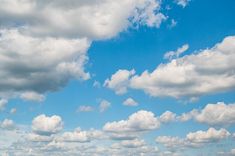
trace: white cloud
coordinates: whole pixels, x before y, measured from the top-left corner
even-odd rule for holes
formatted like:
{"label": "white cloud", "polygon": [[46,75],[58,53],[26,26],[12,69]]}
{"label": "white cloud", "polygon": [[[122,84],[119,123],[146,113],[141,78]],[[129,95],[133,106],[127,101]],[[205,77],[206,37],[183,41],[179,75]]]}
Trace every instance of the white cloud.
{"label": "white cloud", "polygon": [[175,0],[176,3],[184,8],[185,7],[186,7],[191,0]]}
{"label": "white cloud", "polygon": [[99,108],[101,113],[102,112],[103,112],[107,110],[111,105],[111,103],[110,102],[106,100],[102,100],[100,103]]}
{"label": "white cloud", "polygon": [[64,132],[62,135],[59,139],[59,140],[67,142],[78,142],[82,143],[89,142],[95,139],[98,139],[103,138],[103,133],[101,131],[95,130],[83,131],[79,128],[76,129],[72,132]]}
{"label": "white cloud", "polygon": [[207,143],[219,141],[219,140],[224,139],[231,135],[227,130],[223,129],[217,130],[213,128],[210,128],[206,131],[201,131],[201,130],[196,132],[192,132],[188,134],[187,135],[186,137],[188,141],[191,141],[189,142],[199,144],[202,143]]}
{"label": "white cloud", "polygon": [[161,0],[125,0],[121,1],[103,0],[99,1],[93,0],[83,1],[85,0],[76,0],[78,1],[70,0],[65,1],[63,0],[54,0],[50,1],[46,0],[43,1],[39,0],[26,0],[22,1],[18,0],[1,0],[0,13],[0,21],[1,25],[6,27],[13,26],[19,23],[27,28],[27,33],[40,36],[48,35],[53,36],[80,37],[88,37],[92,39],[104,39],[113,37],[125,30],[134,23],[140,25],[145,25],[151,27],[159,27],[162,21],[163,21],[167,18],[163,14],[159,12]]}
{"label": "white cloud", "polygon": [[59,116],[54,115],[50,117],[45,116],[43,113],[42,115],[40,115],[34,118],[32,122],[32,129],[34,133],[41,135],[45,135],[49,136],[53,134],[55,134],[57,133],[63,129],[63,123],[61,117]]}
{"label": "white cloud", "polygon": [[123,103],[123,105],[128,106],[138,106],[138,102],[137,102],[133,99],[131,98],[126,99]]}
{"label": "white cloud", "polygon": [[8,119],[4,119],[1,123],[0,121],[0,128],[4,129],[9,130],[15,129],[15,122],[14,124],[13,120]]}
{"label": "white cloud", "polygon": [[221,141],[221,140],[226,139],[231,135],[226,129],[221,129],[217,130],[213,128],[210,128],[206,131],[202,131],[200,130],[195,132],[191,132],[187,134],[185,138],[174,137],[170,136],[158,136],[155,141],[160,144],[162,144],[166,147],[170,149],[176,149],[178,150],[192,147],[197,148],[199,148],[204,145]]}
{"label": "white cloud", "polygon": [[103,128],[104,130],[104,131],[117,133],[126,132],[138,132],[152,130],[156,129],[160,127],[160,123],[157,118],[156,118],[152,112],[141,110],[129,116],[130,117],[126,120],[117,121],[111,122],[106,123]]}
{"label": "white cloud", "polygon": [[165,52],[164,58],[167,59],[172,60],[173,58],[177,58],[183,53],[188,50],[189,46],[188,44],[184,44],[183,46],[179,48],[175,51],[170,51],[166,53]]}
{"label": "white cloud", "polygon": [[33,91],[29,92],[23,92],[20,96],[21,99],[28,101],[32,101],[41,102],[45,100],[45,96],[41,94],[39,94],[35,92],[31,92]]}
{"label": "white cloud", "polygon": [[135,70],[129,70],[131,71],[125,70],[119,70],[114,74],[112,75],[110,79],[106,79],[104,85],[104,86],[109,88],[115,91],[116,94],[123,94],[127,92],[127,88],[130,82],[129,81],[130,77],[134,75],[135,74]]}
{"label": "white cloud", "polygon": [[80,105],[77,111],[80,112],[90,112],[94,110],[95,109],[91,106],[83,105],[81,107]]}
{"label": "white cloud", "polygon": [[187,113],[185,113],[177,117],[180,121],[189,121],[187,120],[193,119],[198,122],[201,123],[205,123],[209,125],[215,125],[226,126],[231,125],[235,123],[235,104],[226,104],[223,102],[219,102],[215,104],[207,104],[203,109],[199,110],[195,109]]}
{"label": "white cloud", "polygon": [[26,136],[29,141],[38,142],[49,142],[53,140],[53,137],[51,136],[43,135],[39,135],[34,133],[30,133]]}
{"label": "white cloud", "polygon": [[164,112],[162,115],[161,115],[159,119],[162,123],[166,123],[171,122],[176,120],[176,114],[169,111]]}
{"label": "white cloud", "polygon": [[122,147],[129,148],[139,148],[145,145],[146,144],[144,140],[136,139],[132,140],[125,140],[120,142],[122,143],[120,143]]}
{"label": "white cloud", "polygon": [[153,72],[145,71],[140,75],[133,76],[121,84],[126,84],[122,88],[130,87],[131,88],[143,90],[152,96],[164,97],[165,96],[177,98],[193,98],[201,96],[207,94],[230,91],[235,89],[235,75],[234,73],[235,65],[234,61],[235,57],[235,36],[230,36],[225,38],[222,42],[217,44],[212,48],[204,50],[194,54],[184,56],[180,58],[174,59],[170,62],[166,64],[162,64],[157,67]]}
{"label": "white cloud", "polygon": [[21,95],[22,98],[30,100],[42,100],[43,98],[41,94],[48,92],[57,90],[64,86],[70,79],[74,79],[85,80],[89,78],[89,73],[84,73],[84,66],[87,60],[86,53],[90,43],[87,39],[72,39],[54,38],[48,37],[44,38],[40,38],[24,35],[16,29],[5,29],[0,31],[0,67],[1,71],[0,76],[0,96],[6,96],[10,94],[10,96]]}
{"label": "white cloud", "polygon": [[4,99],[0,99],[0,111],[3,111],[4,110],[6,105],[8,102],[8,100]]}

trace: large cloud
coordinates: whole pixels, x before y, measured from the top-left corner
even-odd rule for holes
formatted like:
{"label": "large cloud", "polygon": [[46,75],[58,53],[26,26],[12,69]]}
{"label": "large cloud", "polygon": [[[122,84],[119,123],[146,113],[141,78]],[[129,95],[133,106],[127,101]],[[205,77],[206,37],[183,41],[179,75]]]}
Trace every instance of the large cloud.
{"label": "large cloud", "polygon": [[25,0],[0,0],[1,5],[0,8],[0,23],[4,26],[11,26],[20,25],[27,26],[27,31],[33,34],[42,36],[46,35],[55,36],[78,37],[76,36],[87,37],[94,39],[103,39],[115,36],[120,32],[128,28],[133,22],[142,25],[146,25],[152,27],[159,27],[162,21],[166,19],[166,18],[163,14],[159,13],[161,0],[124,0],[120,1],[106,0],[90,0],[86,1],[82,0]]}
{"label": "large cloud", "polygon": [[37,38],[21,34],[18,30],[14,29],[7,29],[3,30],[0,30],[0,77],[0,95],[3,96],[11,95],[15,93],[20,94],[23,99],[36,100],[40,101],[43,100],[43,96],[36,93],[44,93],[50,91],[54,91],[62,87],[66,84],[69,79],[73,78],[81,80],[85,80],[89,78],[89,74],[84,71],[84,65],[87,59],[86,52],[90,44],[90,42],[86,39],[73,39],[53,38],[49,37],[45,38]]}
{"label": "large cloud", "polygon": [[124,0],[120,1],[106,0],[86,0],[88,1],[80,0],[0,0],[0,72],[0,97],[19,96],[26,100],[44,101],[43,93],[54,91],[64,86],[71,79],[85,80],[89,78],[89,74],[84,71],[84,66],[88,58],[86,53],[90,45],[93,40],[101,40],[111,38],[126,30],[133,25],[142,25],[150,27],[159,27],[161,22],[167,18],[160,12],[161,4],[161,0]]}
{"label": "large cloud", "polygon": [[[230,91],[235,89],[235,36],[229,36],[224,39],[221,43],[216,44],[213,48],[202,50],[196,53],[178,58],[174,59],[168,63],[159,65],[153,72],[145,71],[140,75],[130,76],[124,81],[112,81],[114,76],[118,78],[121,73],[119,71],[113,75],[109,82],[108,87],[116,91],[118,90],[120,85],[126,90],[128,87],[130,88],[142,90],[152,96],[156,96],[161,97],[165,96],[177,98],[185,98],[185,97],[194,99],[200,96],[213,93]],[[110,84],[116,84],[110,87]]]}

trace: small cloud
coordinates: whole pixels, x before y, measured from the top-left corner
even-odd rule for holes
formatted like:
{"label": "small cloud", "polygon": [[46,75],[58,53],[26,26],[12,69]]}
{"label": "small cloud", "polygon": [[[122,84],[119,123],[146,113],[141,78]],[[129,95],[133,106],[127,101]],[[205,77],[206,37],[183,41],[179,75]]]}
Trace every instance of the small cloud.
{"label": "small cloud", "polygon": [[29,91],[31,92],[25,92],[20,95],[20,98],[26,101],[30,101],[41,102],[45,100],[45,96],[41,94],[35,92]]}
{"label": "small cloud", "polygon": [[107,110],[111,105],[111,103],[110,102],[106,100],[102,100],[100,103],[99,108],[101,113],[102,112],[103,112]]}
{"label": "small cloud", "polygon": [[6,105],[8,102],[8,100],[4,99],[0,99],[0,111],[3,111],[4,110]]}
{"label": "small cloud", "polygon": [[176,0],[176,2],[175,0],[176,4],[182,6],[184,9],[186,7],[191,0]]}
{"label": "small cloud", "polygon": [[176,21],[173,19],[171,19],[171,23],[168,25],[168,29],[169,27],[170,29],[176,26],[177,25],[177,21]]}
{"label": "small cloud", "polygon": [[128,106],[138,106],[138,102],[137,102],[133,99],[131,98],[126,99],[123,103],[123,105]]}
{"label": "small cloud", "polygon": [[175,51],[170,51],[166,53],[165,52],[164,58],[170,60],[175,59],[173,58],[177,58],[183,53],[189,49],[189,45],[188,44],[184,44],[183,46],[179,48]]}
{"label": "small cloud", "polygon": [[12,108],[10,111],[10,114],[14,114],[18,111],[17,110],[16,108]]}
{"label": "small cloud", "polygon": [[95,80],[93,84],[93,87],[97,88],[101,88],[101,83],[100,82]]}
{"label": "small cloud", "polygon": [[77,111],[78,112],[90,112],[94,110],[95,109],[91,106],[83,105],[79,107]]}

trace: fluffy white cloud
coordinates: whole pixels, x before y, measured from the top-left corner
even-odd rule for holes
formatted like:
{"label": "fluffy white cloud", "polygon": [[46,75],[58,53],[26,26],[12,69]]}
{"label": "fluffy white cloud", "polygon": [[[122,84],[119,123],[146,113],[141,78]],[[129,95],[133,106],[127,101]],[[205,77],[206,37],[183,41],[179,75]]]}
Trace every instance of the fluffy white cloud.
{"label": "fluffy white cloud", "polygon": [[126,99],[123,103],[123,105],[128,106],[137,106],[138,105],[138,101],[137,103],[134,99],[131,98]]}
{"label": "fluffy white cloud", "polygon": [[43,115],[40,115],[34,118],[32,122],[32,128],[33,132],[39,135],[45,135],[49,136],[53,134],[57,133],[63,129],[63,123],[61,117],[59,116],[53,115],[55,116],[47,117],[46,115],[42,114]]}
{"label": "fluffy white cloud", "polygon": [[197,148],[199,148],[204,145],[207,144],[218,142],[229,137],[231,134],[225,129],[221,129],[217,130],[213,128],[210,128],[206,131],[202,131],[200,130],[195,132],[191,132],[187,134],[185,138],[174,137],[170,136],[161,136],[157,137],[155,141],[160,144],[162,144],[166,147],[172,149],[178,149],[176,150],[183,149],[192,147]]}
{"label": "fluffy white cloud", "polygon": [[89,74],[84,72],[84,65],[87,59],[86,52],[90,44],[90,42],[86,39],[71,39],[53,38],[49,37],[45,38],[39,38],[23,35],[19,31],[15,29],[10,30],[6,29],[4,30],[0,30],[0,71],[1,69],[0,78],[0,96],[6,96],[8,93],[12,96],[16,94],[21,94],[22,99],[35,100],[42,100],[43,96],[38,94],[57,90],[65,85],[69,80],[73,78],[81,80],[85,80],[89,78]]}
{"label": "fluffy white cloud", "polygon": [[93,140],[96,139],[103,138],[103,132],[96,130],[83,131],[79,128],[76,129],[72,132],[64,132],[60,138],[58,139],[66,142],[81,142],[79,143],[90,142],[93,138]]}
{"label": "fluffy white cloud", "polygon": [[0,13],[0,23],[4,26],[14,26],[19,23],[25,27],[27,27],[27,33],[29,33],[40,36],[47,35],[53,36],[80,37],[88,37],[94,39],[103,39],[110,38],[125,30],[134,23],[140,25],[146,25],[150,27],[159,27],[162,21],[167,18],[160,12],[159,13],[161,0],[125,0],[121,1],[105,0],[95,1],[97,0],[90,0],[86,1],[82,0],[49,0],[23,0],[25,1],[17,0],[1,0]]}
{"label": "fluffy white cloud", "polygon": [[29,141],[36,142],[49,142],[53,140],[53,137],[51,136],[44,135],[40,135],[33,133],[29,133],[26,137]]}
{"label": "fluffy white cloud", "polygon": [[164,112],[162,115],[161,115],[159,119],[162,123],[166,123],[171,122],[176,120],[176,114],[169,111]]}
{"label": "fluffy white cloud", "polygon": [[8,102],[8,100],[4,99],[0,99],[0,111],[4,110],[6,105]]}
{"label": "fluffy white cloud", "polygon": [[213,128],[210,128],[206,131],[201,131],[201,130],[196,132],[192,132],[188,134],[187,135],[186,139],[192,143],[200,144],[201,143],[207,143],[219,141],[219,140],[224,139],[231,135],[227,130],[223,129],[217,130]]}
{"label": "fluffy white cloud", "polygon": [[91,106],[83,105],[81,107],[80,105],[77,111],[80,112],[90,112],[94,110],[95,109]]}
{"label": "fluffy white cloud", "polygon": [[[196,98],[202,95],[228,91],[235,89],[235,60],[235,36],[230,36],[225,38],[222,42],[217,44],[213,47],[209,49],[202,50],[194,54],[184,56],[180,58],[174,59],[168,63],[159,65],[153,72],[145,71],[140,75],[132,76],[131,71],[122,70],[113,75],[111,79],[106,82],[109,84],[116,84],[114,85],[107,85],[108,87],[117,91],[117,88],[121,89],[121,93],[125,93],[128,87],[130,88],[143,90],[147,93],[152,96],[165,97],[165,96],[177,98]],[[119,76],[121,71],[125,71],[126,75],[119,81]],[[116,83],[111,83],[114,78]]]}
{"label": "fluffy white cloud", "polygon": [[104,112],[105,111],[110,107],[111,107],[111,103],[110,102],[106,100],[102,100],[100,103],[99,107],[100,111],[100,112]]}
{"label": "fluffy white cloud", "polygon": [[219,102],[215,104],[207,104],[203,109],[199,110],[195,109],[187,113],[181,114],[183,115],[176,117],[181,121],[187,121],[191,119],[193,119],[198,122],[201,123],[205,123],[209,125],[215,125],[226,126],[231,125],[235,123],[235,104],[226,104],[223,102]]}
{"label": "fluffy white cloud", "polygon": [[125,70],[119,70],[114,74],[112,75],[110,79],[106,79],[104,85],[105,86],[115,91],[116,94],[123,94],[127,92],[127,88],[130,82],[129,81],[130,77],[134,75],[135,74],[135,70],[129,70],[131,71]]}
{"label": "fluffy white cloud", "polygon": [[11,130],[15,128],[15,124],[14,124],[13,120],[8,119],[4,119],[1,123],[0,121],[0,128],[4,129]]}
{"label": "fluffy white cloud", "polygon": [[179,48],[175,51],[170,51],[166,53],[165,52],[164,58],[167,59],[172,60],[173,58],[177,58],[183,53],[188,50],[189,46],[188,44],[184,44],[183,46]]}
{"label": "fluffy white cloud", "polygon": [[25,92],[20,95],[20,98],[27,101],[32,101],[41,102],[45,100],[45,96],[41,94],[39,94],[35,92],[31,92],[33,91],[29,92]]}
{"label": "fluffy white cloud", "polygon": [[160,127],[160,123],[157,118],[156,118],[152,112],[141,110],[129,116],[130,117],[126,120],[123,120],[119,121],[109,122],[104,125],[103,129],[108,132],[112,132],[116,133],[123,132],[138,132],[151,130],[156,129]]}
{"label": "fluffy white cloud", "polygon": [[145,145],[146,144],[144,140],[136,139],[132,140],[125,140],[120,142],[122,143],[120,143],[122,147],[129,148],[139,148]]}

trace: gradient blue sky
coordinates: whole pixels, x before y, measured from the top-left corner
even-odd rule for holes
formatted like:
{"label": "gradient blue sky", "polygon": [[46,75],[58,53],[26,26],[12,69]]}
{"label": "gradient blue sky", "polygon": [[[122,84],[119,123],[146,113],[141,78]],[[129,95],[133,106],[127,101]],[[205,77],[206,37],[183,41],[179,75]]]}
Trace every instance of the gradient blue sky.
{"label": "gradient blue sky", "polygon": [[[77,80],[73,78],[69,79],[68,83],[60,86],[54,91],[50,90],[38,93],[46,97],[44,100],[38,100],[23,98],[18,91],[11,92],[6,96],[1,98],[9,100],[0,113],[0,139],[11,140],[9,146],[2,148],[1,147],[4,142],[0,140],[0,155],[8,155],[12,156],[17,155],[16,146],[19,140],[13,139],[11,134],[6,131],[19,131],[25,135],[37,132],[32,129],[33,125],[32,121],[38,116],[44,114],[48,117],[55,115],[59,116],[63,122],[63,129],[59,132],[51,135],[61,135],[67,131],[73,131],[78,127],[88,132],[91,128],[102,131],[107,137],[109,133],[105,131],[104,125],[109,122],[127,120],[129,116],[141,110],[152,112],[160,121],[160,116],[167,111],[173,112],[178,116],[184,113],[187,113],[194,109],[202,110],[209,104],[217,105],[218,102],[222,102],[227,106],[231,104],[230,113],[224,122],[228,122],[231,124],[211,124],[207,122],[201,122],[194,120],[190,120],[186,122],[174,121],[167,123],[162,123],[160,128],[152,129],[138,136],[138,139],[144,139],[147,146],[157,147],[158,151],[155,155],[162,155],[201,156],[222,155],[229,156],[235,154],[234,137],[235,125],[235,84],[232,80],[230,89],[223,89],[204,93],[197,97],[196,101],[190,101],[190,97],[187,96],[178,98],[166,96],[152,96],[142,89],[134,89],[130,87],[126,93],[120,95],[116,94],[114,90],[103,84],[108,79],[119,70],[136,70],[135,75],[139,75],[147,69],[151,74],[160,64],[168,64],[171,60],[164,59],[164,55],[170,51],[175,51],[187,43],[189,47],[179,58],[189,55],[196,55],[206,49],[210,49],[220,42],[221,44],[226,37],[235,35],[235,1],[231,0],[216,0],[212,1],[206,0],[192,0],[186,3],[185,8],[177,3],[177,1],[163,0],[158,11],[165,15],[167,19],[162,21],[160,27],[150,26],[143,24],[134,27],[130,26],[121,30],[121,32],[108,38],[90,38],[92,42],[86,53],[88,60],[84,67],[85,71],[90,73],[91,77],[87,80]],[[164,147],[164,143],[158,143],[154,140],[160,136],[172,136],[184,139],[189,132],[206,131],[211,127],[218,131],[223,129],[230,133],[225,139],[219,134],[224,139],[209,138],[199,147],[175,147]],[[11,18],[9,14],[5,13],[6,21],[0,14],[0,29],[20,29],[20,24],[13,25],[4,23],[19,21],[27,23],[28,20]],[[96,146],[106,146],[107,141],[113,144],[121,142],[126,140],[117,141],[110,139],[99,140]],[[126,106],[122,103],[128,98],[133,98],[138,104],[138,106]],[[13,121],[16,128],[11,129],[4,127],[3,122],[7,119]],[[100,112],[100,103],[105,100],[111,104],[105,111]],[[41,151],[36,150],[31,147],[32,151],[27,155],[46,155]],[[234,81],[234,66],[232,62],[227,62],[231,67],[229,72]],[[88,111],[80,110],[81,106],[90,106],[91,110]],[[234,46],[230,48],[232,49],[231,60],[235,61],[234,55],[235,51]],[[58,149],[54,148],[49,155],[57,155]],[[120,144],[121,148],[119,151],[131,149]],[[89,155],[78,150],[77,155]],[[16,113],[9,113],[12,108],[16,109]],[[0,53],[7,51],[0,46]],[[0,68],[0,73],[9,70]],[[42,146],[47,146],[50,142],[44,142]],[[111,155],[107,151],[100,155]],[[0,75],[0,81],[4,82],[3,76]],[[4,9],[0,8],[0,13],[4,14]],[[10,89],[6,90],[2,89],[1,92],[9,92]],[[176,25],[172,25],[172,20],[176,21]],[[0,34],[0,43],[4,39]],[[134,153],[129,152],[129,155],[139,155]],[[231,40],[231,43],[235,43],[235,39]],[[98,86],[94,86],[94,82],[97,82]],[[80,147],[84,143],[78,143]],[[92,144],[93,140],[86,144]],[[92,151],[90,155],[96,155]],[[124,155],[117,152],[116,155]],[[75,38],[81,36],[77,36],[75,31]],[[144,153],[146,155],[152,155],[149,153]],[[113,149],[110,146],[105,148]],[[3,4],[5,0],[0,0]],[[132,152],[137,148],[132,148]],[[220,114],[228,113],[225,111]],[[9,43],[9,46],[15,46]],[[10,134],[7,136],[2,136],[6,134]],[[186,144],[189,144],[186,138]],[[62,151],[66,154],[66,150]],[[217,66],[213,68],[216,70]]]}

